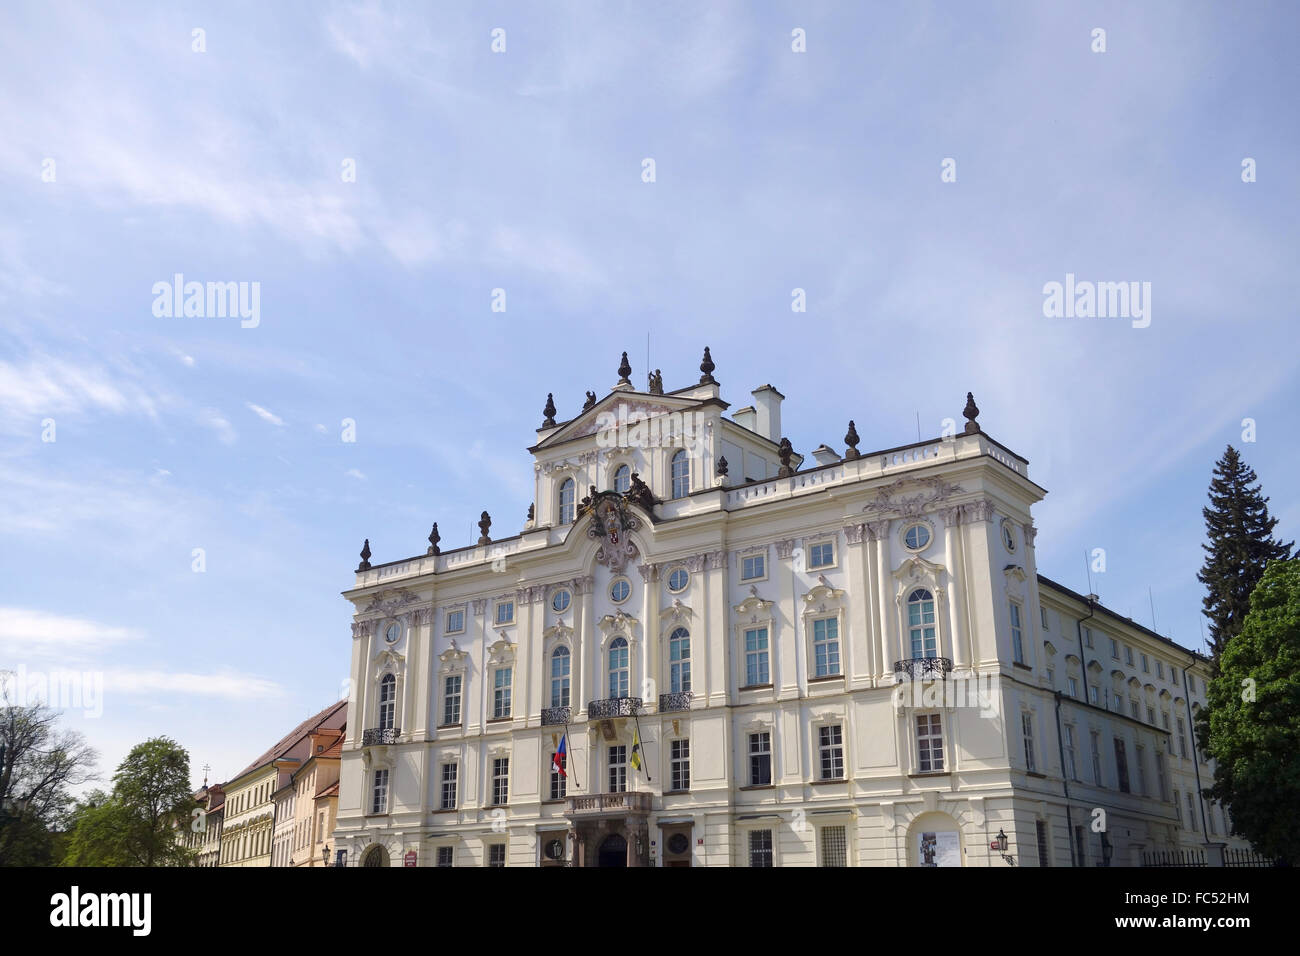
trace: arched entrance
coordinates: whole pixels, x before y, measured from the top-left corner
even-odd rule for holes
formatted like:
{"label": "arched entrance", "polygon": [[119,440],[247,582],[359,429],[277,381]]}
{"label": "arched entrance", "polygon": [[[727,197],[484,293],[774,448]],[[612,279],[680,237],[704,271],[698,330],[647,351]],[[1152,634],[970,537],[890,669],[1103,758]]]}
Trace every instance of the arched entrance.
{"label": "arched entrance", "polygon": [[960,825],[952,816],[941,812],[922,813],[908,827],[908,864],[912,866],[929,867],[958,867],[964,865],[964,847]]}
{"label": "arched entrance", "polygon": [[389,858],[386,849],[381,846],[373,846],[364,856],[362,862],[362,867],[389,867]]}
{"label": "arched entrance", "polygon": [[619,834],[611,834],[600,844],[598,855],[598,867],[627,867],[627,843],[624,837]]}

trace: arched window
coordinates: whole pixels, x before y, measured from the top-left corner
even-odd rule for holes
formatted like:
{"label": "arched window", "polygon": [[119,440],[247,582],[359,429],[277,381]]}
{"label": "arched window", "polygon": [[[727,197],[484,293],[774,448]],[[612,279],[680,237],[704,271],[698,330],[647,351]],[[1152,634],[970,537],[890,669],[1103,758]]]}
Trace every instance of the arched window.
{"label": "arched window", "polygon": [[687,496],[690,490],[689,471],[689,462],[686,450],[676,451],[671,460],[671,497],[675,499]]}
{"label": "arched window", "polygon": [[559,493],[559,524],[569,524],[574,521],[575,513],[575,504],[576,486],[573,479],[569,478],[562,482]]}
{"label": "arched window", "polygon": [[934,598],[927,589],[916,589],[909,595],[907,603],[908,613],[908,624],[912,658],[934,658],[937,654],[937,647]]}
{"label": "arched window", "polygon": [[625,464],[620,466],[615,472],[614,481],[614,490],[620,494],[624,494],[628,492],[630,488],[630,470],[629,466]]}
{"label": "arched window", "polygon": [[551,708],[566,707],[570,705],[570,678],[571,656],[567,647],[559,646],[553,652],[551,658]]}
{"label": "arched window", "polygon": [[669,635],[670,692],[675,694],[680,693],[689,693],[691,689],[690,639],[689,632],[684,628],[678,627]]}
{"label": "arched window", "polygon": [[396,686],[395,677],[391,674],[386,674],[380,682],[379,707],[379,729],[385,730],[393,729],[395,716]]}
{"label": "arched window", "polygon": [[629,696],[630,676],[628,643],[624,638],[618,637],[611,642],[608,654],[609,698],[625,698]]}

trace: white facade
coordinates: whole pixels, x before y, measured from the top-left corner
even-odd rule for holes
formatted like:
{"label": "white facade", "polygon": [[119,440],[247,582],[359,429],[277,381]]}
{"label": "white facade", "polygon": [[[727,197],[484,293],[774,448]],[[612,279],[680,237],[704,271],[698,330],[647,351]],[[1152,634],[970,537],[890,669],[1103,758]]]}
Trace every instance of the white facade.
{"label": "white facade", "polygon": [[[361,568],[346,595],[354,604],[351,713],[344,749],[335,844],[350,864],[399,865],[412,850],[418,865],[920,865],[1008,865],[990,845],[1002,830],[1018,865],[1072,865],[1072,827],[1082,825],[1086,866],[1102,860],[1094,808],[1105,810],[1110,862],[1132,865],[1142,851],[1204,843],[1171,796],[1195,794],[1191,757],[1156,766],[1170,743],[1159,717],[1186,718],[1187,693],[1071,641],[1075,621],[1089,613],[1086,600],[1037,576],[1031,508],[1046,493],[1029,479],[1027,463],[971,423],[962,434],[886,451],[787,457],[794,474],[781,475],[780,392],[763,385],[732,419],[708,370],[699,385],[666,394],[636,392],[625,379],[571,422],[545,423],[533,448],[536,512],[520,534],[457,550]],[[1098,608],[1084,625],[1181,672],[1193,654]],[[1060,726],[1074,734],[1075,774],[1064,775],[1056,709],[1070,680],[1122,692],[1124,714],[1064,698]],[[551,765],[567,720],[568,776],[561,796]],[[1091,777],[1092,732],[1102,745],[1100,787]],[[1119,789],[1117,753],[1136,758],[1128,770],[1128,794]],[[637,735],[649,775],[630,764]],[[1142,702],[1138,720],[1128,713],[1130,695]],[[1156,727],[1145,722],[1147,702],[1155,704]],[[642,475],[654,504],[628,474]],[[1203,664],[1191,670],[1203,695]]]}

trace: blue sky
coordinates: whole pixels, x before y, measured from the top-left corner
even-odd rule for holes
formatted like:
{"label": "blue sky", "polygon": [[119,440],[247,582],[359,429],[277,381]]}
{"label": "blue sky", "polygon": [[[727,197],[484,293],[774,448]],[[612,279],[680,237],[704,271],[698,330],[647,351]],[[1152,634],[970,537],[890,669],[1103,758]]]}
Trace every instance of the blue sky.
{"label": "blue sky", "polygon": [[[1233,441],[1259,473],[1287,538],[1300,537],[1294,441],[1297,211],[1297,11],[1293,4],[632,4],[18,4],[0,11],[0,567],[0,666],[104,672],[103,716],[67,715],[102,752],[106,776],[134,742],[167,732],[223,780],[341,691],[350,656],[348,588],[363,536],[382,562],[420,552],[435,519],[447,548],[469,543],[484,508],[502,535],[518,531],[531,497],[530,445],[548,390],[568,418],[588,388],[606,393],[624,348],[644,383],[646,341],[669,389],[691,383],[705,343],[733,408],[765,381],[785,393],[784,428],[799,451],[841,443],[849,417],[871,450],[934,435],[974,391],[986,432],[1023,455],[1049,496],[1037,510],[1039,570],[1083,592],[1085,550],[1106,548],[1107,571],[1093,580],[1104,602],[1148,625],[1150,586],[1160,631],[1199,647],[1201,508],[1214,459]],[[1043,287],[1066,277],[1152,283],[1151,323],[1043,316]],[[190,280],[260,283],[260,320],[154,316],[152,286],[178,273]],[[806,289],[807,313],[791,314],[793,288]],[[1241,443],[1242,418],[1256,420],[1256,442]],[[1241,182],[1243,158],[1257,161],[1257,182]],[[940,182],[943,159],[956,160],[957,182]],[[806,53],[791,51],[792,29],[806,30]],[[506,52],[492,53],[492,29],[505,29]],[[495,288],[506,289],[506,312],[490,311]],[[1096,27],[1106,29],[1106,53],[1091,52]],[[356,421],[356,442],[341,441],[342,420]]]}

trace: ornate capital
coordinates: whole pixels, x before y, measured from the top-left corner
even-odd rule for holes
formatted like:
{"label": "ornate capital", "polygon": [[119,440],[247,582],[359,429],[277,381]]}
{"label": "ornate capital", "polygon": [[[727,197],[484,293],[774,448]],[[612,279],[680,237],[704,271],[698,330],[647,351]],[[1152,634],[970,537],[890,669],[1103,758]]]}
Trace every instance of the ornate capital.
{"label": "ornate capital", "polygon": [[354,639],[370,637],[373,632],[375,621],[354,621],[352,624],[352,636]]}
{"label": "ornate capital", "polygon": [[961,506],[948,506],[937,510],[942,519],[946,527],[957,527],[961,522],[962,514],[962,510]]}
{"label": "ornate capital", "polygon": [[963,513],[963,520],[968,522],[979,521],[991,522],[994,515],[994,502],[987,497],[962,505]]}
{"label": "ornate capital", "polygon": [[688,556],[684,560],[684,564],[691,573],[697,573],[703,571],[705,566],[706,555],[702,554]]}
{"label": "ornate capital", "polygon": [[472,600],[472,610],[475,615],[480,615],[484,614],[487,608],[488,600],[485,598],[477,598]]}
{"label": "ornate capital", "polygon": [[863,540],[866,531],[865,524],[854,524],[843,527],[846,539],[849,544],[860,544]]}
{"label": "ornate capital", "polygon": [[643,581],[647,583],[658,580],[660,572],[660,565],[652,563],[638,565],[638,570],[642,577]]}
{"label": "ornate capital", "polygon": [[411,623],[416,626],[425,626],[431,624],[433,617],[433,611],[432,607],[426,607],[417,609],[411,613]]}
{"label": "ornate capital", "polygon": [[782,539],[775,542],[776,551],[779,559],[789,559],[792,557],[795,544],[795,539],[791,538],[789,539]]}
{"label": "ornate capital", "polygon": [[728,553],[725,551],[714,551],[706,554],[706,565],[709,570],[716,570],[726,568],[728,561]]}
{"label": "ornate capital", "polygon": [[1038,530],[1032,523],[1023,523],[1022,528],[1027,547],[1033,547]]}
{"label": "ornate capital", "polygon": [[872,541],[878,541],[887,539],[889,533],[890,521],[886,520],[865,523],[865,527]]}

